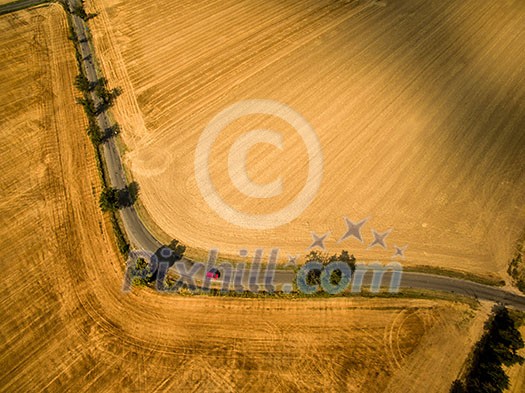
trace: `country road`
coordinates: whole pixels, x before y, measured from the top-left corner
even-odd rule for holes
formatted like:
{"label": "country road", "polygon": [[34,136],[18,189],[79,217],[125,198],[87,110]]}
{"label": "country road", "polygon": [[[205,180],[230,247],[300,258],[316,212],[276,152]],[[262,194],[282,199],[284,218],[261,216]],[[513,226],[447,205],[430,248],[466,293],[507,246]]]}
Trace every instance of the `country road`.
{"label": "country road", "polygon": [[[525,311],[525,297],[503,289],[480,284],[470,281],[435,275],[410,272],[403,272],[400,287],[444,291],[505,304]],[[133,250],[147,250],[153,252],[159,249],[162,245],[149,231],[133,207],[120,210],[121,218]],[[102,75],[98,74],[94,61],[95,55],[89,36],[87,24],[79,17],[75,15],[71,15],[73,26],[79,38],[84,69],[89,82],[96,82]],[[111,138],[103,144],[103,153],[112,187],[123,188],[128,184],[120,155],[114,139]],[[275,272],[273,284],[278,285],[290,283],[295,279],[293,271],[280,270]],[[43,2],[36,0],[28,0],[9,4],[0,7],[0,14],[17,10],[24,4],[24,7],[36,5]],[[107,113],[103,112],[98,117],[99,124],[102,130],[107,130],[113,123]],[[68,0],[67,4],[70,10],[75,6],[81,5],[79,0]],[[371,279],[371,274],[365,274],[362,286],[370,285]],[[391,276],[389,272],[384,274],[383,284],[388,284]],[[265,277],[259,277],[257,282],[262,284],[266,282]],[[97,105],[98,97],[92,92],[92,97]],[[185,259],[186,266],[190,266],[193,262]],[[250,282],[250,277],[244,277],[243,282]]]}
{"label": "country road", "polygon": [[22,9],[36,6],[42,4],[50,2],[50,0],[19,0],[21,1],[16,1],[2,5],[0,7],[0,15],[1,15],[17,11]]}
{"label": "country road", "polygon": [[[144,226],[138,215],[133,207],[129,207],[121,210],[121,215],[126,231],[131,243],[137,248],[148,250],[157,250],[161,245]],[[79,40],[81,53],[84,60],[83,64],[86,75],[90,82],[95,82],[101,77],[97,73],[94,61],[94,55],[89,38],[86,24],[81,18],[76,15],[71,15],[75,30]],[[110,180],[112,186],[120,189],[124,188],[128,184],[120,156],[114,139],[110,138],[103,146],[103,152]],[[101,130],[106,130],[113,124],[105,111],[98,115],[98,120]],[[80,1],[76,0],[69,0],[68,4],[70,11],[76,6],[80,6]],[[92,91],[92,98],[97,106],[99,102],[99,97]]]}

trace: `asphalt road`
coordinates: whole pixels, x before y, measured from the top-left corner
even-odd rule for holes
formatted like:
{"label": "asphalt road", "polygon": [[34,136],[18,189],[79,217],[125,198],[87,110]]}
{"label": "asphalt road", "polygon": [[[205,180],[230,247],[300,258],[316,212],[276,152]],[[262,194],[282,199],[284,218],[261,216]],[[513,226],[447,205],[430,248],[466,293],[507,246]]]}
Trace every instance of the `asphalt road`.
{"label": "asphalt road", "polygon": [[51,0],[19,0],[21,1],[16,1],[2,5],[0,7],[0,15],[1,15],[17,11],[22,9],[31,7],[45,3],[49,2]]}
{"label": "asphalt road", "polygon": [[[400,288],[425,289],[443,291],[464,295],[480,299],[503,303],[525,311],[525,297],[510,292],[500,288],[488,286],[469,281],[428,274],[409,272],[404,272],[401,279]],[[155,251],[162,245],[145,226],[134,208],[130,207],[119,211],[133,249]],[[124,188],[127,184],[125,173],[119,153],[113,137],[104,144],[104,156],[108,170],[111,183],[113,187]],[[100,77],[93,62],[94,54],[89,40],[81,43],[81,52],[84,59],[84,67],[89,81],[94,82]],[[294,272],[281,270],[274,273],[273,285],[280,285],[293,282],[295,276]],[[81,18],[73,15],[72,18],[76,32],[82,42],[87,36],[87,26]],[[105,112],[97,116],[102,131],[108,128],[113,124]],[[371,274],[366,274],[363,279],[363,288],[371,284]],[[385,273],[383,280],[383,286],[388,286],[391,277],[390,273]],[[251,279],[261,284],[266,282],[265,277],[258,277]],[[68,0],[69,7],[80,4],[78,0]],[[247,275],[241,281],[248,284],[251,278]],[[184,259],[185,266],[189,268],[193,262]],[[98,104],[98,99],[93,92],[93,100]]]}
{"label": "asphalt road", "polygon": [[[476,299],[497,302],[525,311],[525,297],[510,292],[500,288],[485,285],[469,281],[443,276],[412,272],[402,272],[399,289],[420,289],[440,291],[471,297]],[[230,278],[225,278],[229,289],[233,290],[238,288],[255,291],[270,290],[283,290],[282,285],[291,284],[295,281],[296,275],[292,270],[277,270],[272,274],[267,274],[263,266],[260,273],[246,271],[239,277],[235,278],[236,274],[233,270]],[[373,271],[368,271],[362,275],[361,285],[356,288],[358,293],[362,290],[371,291],[372,287]],[[393,273],[387,270],[382,276],[380,285],[382,290],[389,289]],[[187,279],[190,267],[186,262],[184,268],[179,270],[175,266],[171,268],[182,276],[181,282],[190,283]],[[193,272],[193,282],[202,283],[205,269],[200,269]],[[353,287],[355,280],[352,280],[348,287],[351,291],[355,291]],[[224,283],[222,279],[216,280],[222,287]]]}

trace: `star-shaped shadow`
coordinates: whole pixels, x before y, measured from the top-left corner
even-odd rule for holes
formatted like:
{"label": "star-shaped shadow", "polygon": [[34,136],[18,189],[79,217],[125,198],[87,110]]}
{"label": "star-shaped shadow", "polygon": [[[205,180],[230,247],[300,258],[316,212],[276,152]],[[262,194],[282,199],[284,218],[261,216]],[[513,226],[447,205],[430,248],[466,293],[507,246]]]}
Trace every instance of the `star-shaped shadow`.
{"label": "star-shaped shadow", "polygon": [[324,244],[325,239],[330,235],[330,232],[328,232],[321,236],[319,236],[314,232],[311,233],[313,241],[311,245],[310,245],[308,249],[312,249],[316,247],[320,247],[321,249],[325,250],[326,248]]}
{"label": "star-shaped shadow", "polygon": [[338,243],[342,242],[348,238],[353,236],[361,242],[363,242],[363,239],[361,233],[361,227],[368,221],[368,217],[356,223],[353,222],[346,217],[344,217],[347,226],[347,230],[345,234],[338,240]]}
{"label": "star-shaped shadow", "polygon": [[288,260],[287,264],[294,265],[296,265],[299,255],[292,255],[288,254]]}
{"label": "star-shaped shadow", "polygon": [[385,249],[387,248],[386,244],[385,239],[390,233],[393,229],[388,229],[387,231],[380,233],[379,233],[374,229],[372,229],[372,234],[373,232],[374,239],[369,245],[367,248],[371,248],[378,245]]}
{"label": "star-shaped shadow", "polygon": [[288,254],[288,261],[283,265],[286,267],[296,267],[297,265],[297,261],[300,255],[292,255]]}
{"label": "star-shaped shadow", "polygon": [[395,250],[396,250],[392,258],[396,258],[398,257],[405,258],[405,255],[404,255],[406,248],[407,250],[408,245],[406,245],[402,247],[400,247],[396,245],[394,245]]}

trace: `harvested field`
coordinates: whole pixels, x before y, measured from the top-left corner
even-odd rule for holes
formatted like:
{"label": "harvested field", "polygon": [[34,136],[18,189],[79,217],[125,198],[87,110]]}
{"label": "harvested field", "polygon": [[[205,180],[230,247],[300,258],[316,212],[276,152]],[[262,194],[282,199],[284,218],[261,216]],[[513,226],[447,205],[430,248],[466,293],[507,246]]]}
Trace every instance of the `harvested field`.
{"label": "harvested field", "polygon": [[148,290],[136,290],[129,294],[121,293],[123,267],[112,238],[110,226],[97,206],[100,186],[91,144],[85,134],[84,114],[74,100],[73,81],[76,69],[72,45],[67,40],[67,24],[61,7],[56,5],[0,16],[0,102],[4,111],[0,123],[2,138],[0,172],[1,189],[0,210],[0,267],[2,271],[0,349],[0,391],[265,391],[305,391],[420,392],[446,392],[477,337],[490,307],[484,303],[477,312],[462,304],[435,300],[371,299],[261,300],[163,296]]}
{"label": "harvested field", "polygon": [[485,317],[486,311],[474,312],[465,305],[442,301],[371,299],[266,300],[199,298],[159,295],[148,290],[136,291],[126,295],[121,292],[123,268],[108,230],[109,226],[97,206],[100,187],[91,145],[84,131],[83,112],[74,102],[73,79],[76,72],[72,46],[66,39],[67,27],[62,9],[54,5],[0,17],[0,33],[3,44],[0,48],[0,101],[5,111],[1,121],[2,140],[0,226],[2,283],[0,313],[2,317],[0,333],[0,390],[5,391],[174,391],[312,391],[316,390],[381,391],[393,384],[391,391],[406,391],[413,381],[397,381],[392,377],[421,363],[417,357],[433,360],[433,369],[442,371],[435,383],[436,391],[446,391],[446,386],[456,375]]}
{"label": "harvested field", "polygon": [[[313,231],[319,234],[332,231],[325,244],[331,252],[347,248],[363,259],[388,260],[394,253],[393,245],[408,245],[406,263],[438,266],[504,275],[514,242],[525,224],[525,46],[525,4],[519,0],[502,2],[437,0],[340,1],[330,0],[275,2],[248,0],[188,1],[91,0],[92,8],[101,14],[92,23],[102,68],[112,84],[124,87],[114,114],[123,127],[127,163],[141,187],[141,200],[152,226],[197,248],[218,247],[223,253],[234,254],[243,249],[280,247],[282,256],[306,253]],[[207,205],[195,184],[194,155],[200,133],[214,116],[236,101],[254,98],[282,101],[303,115],[317,131],[324,155],[324,174],[320,190],[312,204],[293,222],[271,230],[246,230],[226,222]],[[280,119],[251,115],[228,126],[212,150],[211,179],[225,201],[241,211],[260,214],[273,212],[289,203],[306,182],[306,150],[294,130]],[[273,129],[284,134],[284,154],[269,145],[258,145],[248,154],[247,171],[254,181],[265,184],[282,176],[285,191],[280,195],[263,201],[244,196],[233,185],[227,170],[228,152],[236,138],[253,127]],[[355,221],[370,217],[364,228],[362,245],[354,238],[336,243],[346,230],[343,215]],[[388,250],[366,248],[373,238],[370,230],[394,229],[387,239]]]}

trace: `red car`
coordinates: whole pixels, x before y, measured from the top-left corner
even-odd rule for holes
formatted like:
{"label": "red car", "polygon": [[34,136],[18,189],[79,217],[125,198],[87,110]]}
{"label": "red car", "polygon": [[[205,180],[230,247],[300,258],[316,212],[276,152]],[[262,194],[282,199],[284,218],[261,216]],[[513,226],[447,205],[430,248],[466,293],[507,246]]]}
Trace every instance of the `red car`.
{"label": "red car", "polygon": [[211,268],[206,274],[206,276],[207,278],[218,279],[220,278],[220,271],[217,269],[215,268]]}

